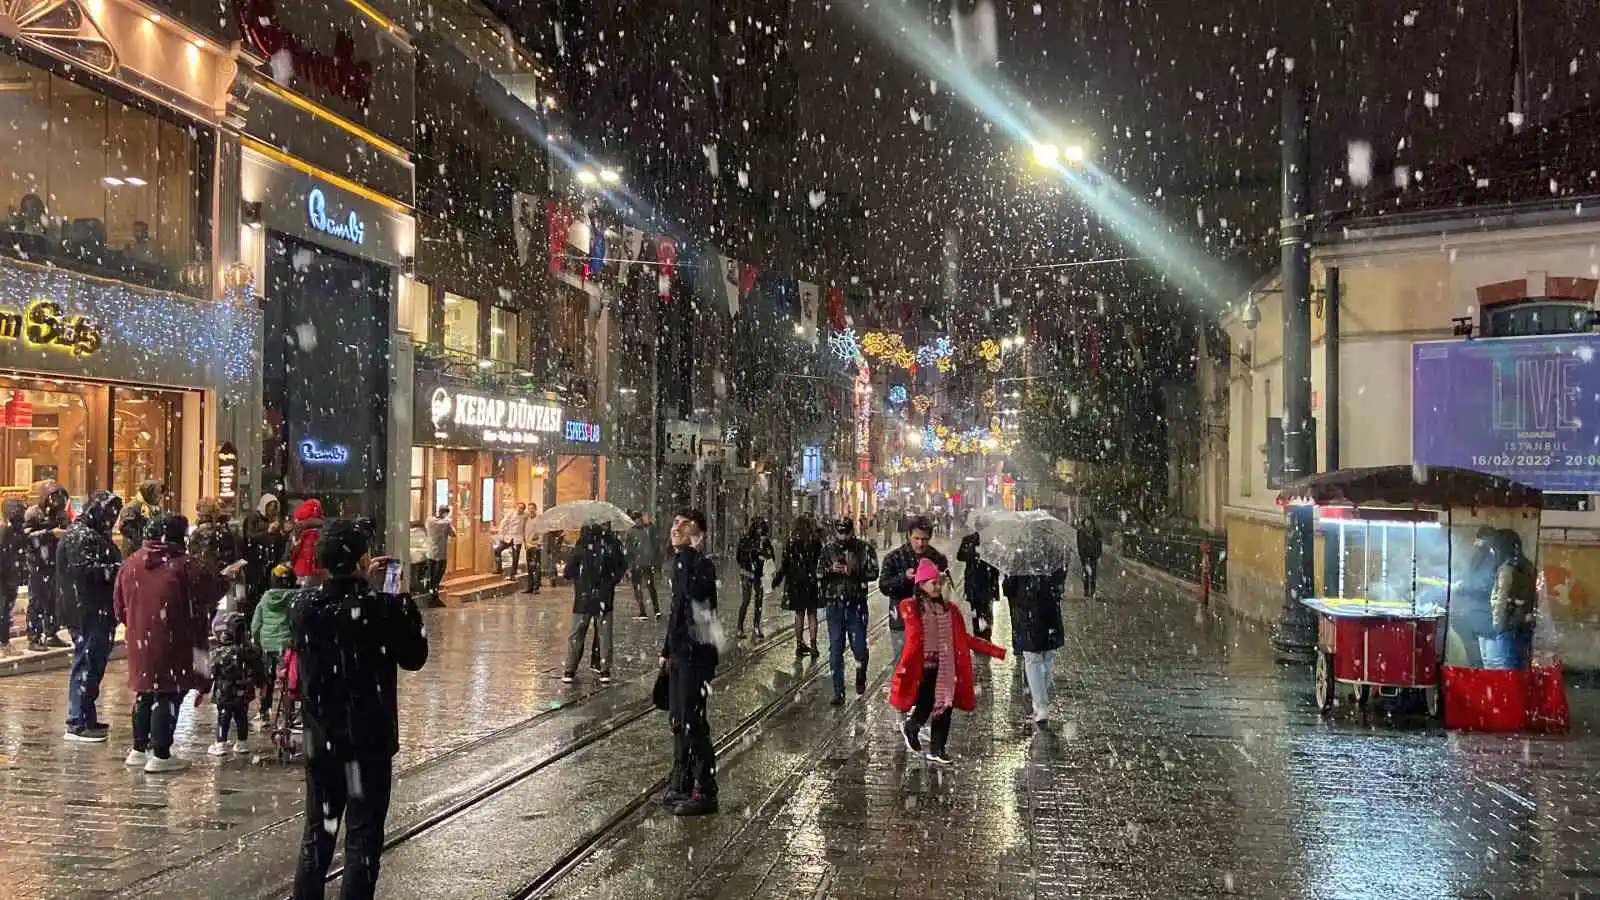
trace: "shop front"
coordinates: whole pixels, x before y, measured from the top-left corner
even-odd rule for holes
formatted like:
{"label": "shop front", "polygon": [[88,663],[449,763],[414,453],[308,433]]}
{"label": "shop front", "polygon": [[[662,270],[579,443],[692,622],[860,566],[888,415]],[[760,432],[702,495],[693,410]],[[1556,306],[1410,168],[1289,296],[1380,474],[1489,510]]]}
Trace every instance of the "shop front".
{"label": "shop front", "polygon": [[110,490],[129,498],[145,480],[163,485],[164,507],[191,513],[201,495],[219,496],[224,473],[235,490],[238,471],[221,472],[222,447],[249,446],[250,433],[230,434],[219,426],[219,410],[248,403],[258,390],[260,313],[250,303],[200,300],[19,262],[0,260],[0,396],[3,400],[0,441],[0,494],[31,497],[38,483],[50,479],[67,488],[76,507],[94,490]]}
{"label": "shop front", "polygon": [[473,384],[420,370],[415,375],[414,445],[411,449],[409,516],[419,522],[448,506],[457,532],[449,548],[447,574],[456,576],[493,571],[492,549],[499,521],[520,503],[536,504],[543,509],[550,491],[558,492],[564,477],[561,473],[568,423],[561,404],[542,395],[516,393],[504,389]]}

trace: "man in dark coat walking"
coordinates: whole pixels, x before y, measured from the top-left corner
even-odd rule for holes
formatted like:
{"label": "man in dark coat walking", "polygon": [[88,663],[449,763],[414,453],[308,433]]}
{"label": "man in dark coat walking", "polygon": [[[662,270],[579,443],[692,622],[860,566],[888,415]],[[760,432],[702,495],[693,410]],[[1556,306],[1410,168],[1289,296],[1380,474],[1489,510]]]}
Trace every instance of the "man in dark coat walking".
{"label": "man in dark coat walking", "polygon": [[4,500],[4,522],[0,524],[0,661],[20,656],[22,652],[11,646],[12,613],[19,589],[26,579],[26,552],[28,544],[24,532],[24,515],[27,503],[17,498]]}
{"label": "man in dark coat walking", "polygon": [[965,598],[973,611],[973,634],[987,640],[992,634],[994,604],[999,595],[1000,577],[997,569],[981,558],[979,553],[980,533],[975,530],[964,537],[958,549],[957,559],[964,564],[963,577]]}
{"label": "man in dark coat walking", "polygon": [[900,601],[913,597],[915,589],[913,581],[918,562],[925,558],[933,562],[941,573],[948,573],[948,559],[930,544],[934,528],[930,520],[916,516],[906,525],[907,543],[891,552],[882,562],[880,570],[879,588],[889,602],[889,622],[891,639],[896,661],[902,655],[905,643],[904,625],[899,616]]}
{"label": "man in dark coat walking", "polygon": [[595,628],[595,667],[600,670],[600,683],[609,685],[611,678],[615,592],[626,571],[625,554],[618,539],[600,524],[584,525],[566,563],[565,577],[575,585],[572,625],[562,679],[567,685],[574,682],[590,625]]}
{"label": "man in dark coat walking", "polygon": [[57,557],[58,588],[64,605],[70,607],[73,616],[66,622],[73,639],[73,654],[68,693],[68,707],[65,740],[100,744],[107,740],[108,727],[97,718],[96,702],[111,650],[116,626],[113,598],[114,581],[122,560],[112,533],[123,506],[121,499],[106,491],[96,491],[89,499],[82,514],[67,530],[59,545]]}
{"label": "man in dark coat walking", "polygon": [[669,717],[674,733],[674,763],[667,790],[661,800],[677,816],[693,816],[715,813],[718,808],[715,753],[708,720],[709,685],[718,663],[720,625],[717,615],[717,577],[714,564],[705,555],[706,519],[699,509],[685,509],[675,516],[670,536],[674,552],[671,607],[660,663],[668,675]]}
{"label": "man in dark coat walking", "polygon": [[358,522],[334,519],[322,528],[315,549],[316,565],[328,573],[324,582],[302,591],[293,612],[293,643],[298,659],[307,764],[306,816],[294,892],[296,900],[321,899],[341,819],[347,827],[342,895],[347,900],[374,897],[392,783],[392,758],[398,750],[397,669],[419,670],[427,660],[429,648],[420,613],[409,595],[375,593],[368,580],[382,577],[387,558],[370,559],[368,535]]}
{"label": "man in dark coat walking", "polygon": [[1098,526],[1092,516],[1085,516],[1078,524],[1076,530],[1076,543],[1082,569],[1082,577],[1085,596],[1092,599],[1097,595],[1097,585],[1098,563],[1103,551],[1103,540]]}
{"label": "man in dark coat walking", "polygon": [[818,558],[817,569],[830,640],[830,660],[833,692],[832,705],[838,706],[844,703],[844,650],[847,639],[856,662],[855,685],[857,697],[865,694],[868,657],[867,638],[868,586],[879,572],[876,554],[871,545],[855,536],[851,519],[843,518],[835,525],[835,539],[824,546]]}

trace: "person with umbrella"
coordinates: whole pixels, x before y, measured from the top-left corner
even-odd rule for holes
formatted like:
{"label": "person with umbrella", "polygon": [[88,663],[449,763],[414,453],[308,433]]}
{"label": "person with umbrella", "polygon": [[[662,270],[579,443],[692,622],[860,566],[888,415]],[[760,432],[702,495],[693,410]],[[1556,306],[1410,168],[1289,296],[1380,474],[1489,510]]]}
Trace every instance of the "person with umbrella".
{"label": "person with umbrella", "polygon": [[604,522],[583,525],[578,540],[566,563],[565,577],[575,586],[572,624],[562,681],[568,685],[574,682],[578,663],[582,656],[587,632],[591,623],[595,629],[594,667],[598,668],[601,684],[612,682],[611,663],[615,592],[626,571],[625,555],[619,541]]}
{"label": "person with umbrella", "polygon": [[1012,625],[1015,645],[1023,658],[1023,666],[1031,698],[1034,724],[1042,732],[1048,725],[1048,703],[1054,653],[1064,645],[1064,627],[1061,604],[1067,574],[1063,566],[1045,574],[1013,574],[1003,580],[1003,589],[1013,612]]}

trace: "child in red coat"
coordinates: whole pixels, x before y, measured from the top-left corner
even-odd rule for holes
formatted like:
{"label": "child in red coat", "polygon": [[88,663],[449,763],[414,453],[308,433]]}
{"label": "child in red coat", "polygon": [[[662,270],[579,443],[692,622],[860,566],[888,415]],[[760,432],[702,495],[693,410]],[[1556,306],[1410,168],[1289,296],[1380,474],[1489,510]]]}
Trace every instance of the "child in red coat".
{"label": "child in red coat", "polygon": [[900,711],[909,713],[901,728],[906,747],[913,752],[921,752],[920,730],[932,719],[931,739],[927,759],[940,764],[951,764],[947,743],[953,709],[971,712],[976,704],[971,654],[975,652],[1003,660],[1006,651],[988,641],[967,634],[960,612],[942,598],[942,576],[935,564],[927,559],[920,560],[914,575],[915,594],[900,603],[900,614],[905,626],[905,647],[891,680],[890,704]]}

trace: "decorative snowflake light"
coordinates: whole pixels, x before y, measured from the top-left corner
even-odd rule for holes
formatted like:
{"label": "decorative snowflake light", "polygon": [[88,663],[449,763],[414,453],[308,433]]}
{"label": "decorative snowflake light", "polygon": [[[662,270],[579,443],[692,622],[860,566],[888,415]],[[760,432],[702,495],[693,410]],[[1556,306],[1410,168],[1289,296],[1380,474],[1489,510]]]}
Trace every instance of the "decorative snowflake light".
{"label": "decorative snowflake light", "polygon": [[848,361],[853,361],[861,356],[860,344],[855,332],[851,327],[831,333],[829,337],[829,344],[831,352],[840,359]]}
{"label": "decorative snowflake light", "polygon": [[922,442],[922,449],[928,453],[934,453],[938,451],[940,447],[940,442],[932,425],[924,427]]}
{"label": "decorative snowflake light", "polygon": [[977,352],[978,356],[982,359],[991,361],[999,359],[1000,353],[1000,348],[998,343],[991,339],[985,339],[979,344]]}
{"label": "decorative snowflake light", "polygon": [[888,393],[888,402],[894,405],[901,406],[908,402],[909,396],[907,388],[903,385],[897,384],[891,387]]}
{"label": "decorative snowflake light", "polygon": [[913,405],[917,412],[922,413],[926,413],[934,405],[931,396],[920,394],[913,399]]}

